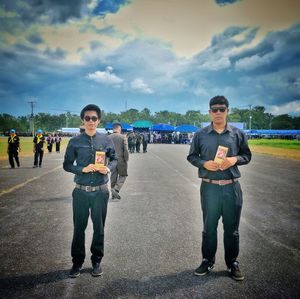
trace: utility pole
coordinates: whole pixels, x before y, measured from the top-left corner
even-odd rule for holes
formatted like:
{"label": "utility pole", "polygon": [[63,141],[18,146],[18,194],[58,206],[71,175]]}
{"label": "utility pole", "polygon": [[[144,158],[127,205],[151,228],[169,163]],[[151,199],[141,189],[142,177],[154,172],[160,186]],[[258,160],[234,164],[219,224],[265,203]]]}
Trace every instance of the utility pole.
{"label": "utility pole", "polygon": [[66,114],[66,128],[70,127],[69,126],[69,115],[67,115],[71,112],[69,111],[67,111]]}
{"label": "utility pole", "polygon": [[34,104],[37,102],[33,100],[35,99],[31,98],[33,99],[29,99],[31,100],[27,102],[30,104],[31,108],[30,123],[30,129],[32,133],[32,135],[33,137],[35,132],[34,123],[34,114],[33,110]]}
{"label": "utility pole", "polygon": [[270,131],[272,128],[272,123],[273,117],[270,113],[269,127]]}
{"label": "utility pole", "polygon": [[252,106],[250,103],[249,108],[250,108],[249,123],[249,130],[251,130],[252,126]]}
{"label": "utility pole", "polygon": [[127,99],[125,99],[125,111],[127,111]]}

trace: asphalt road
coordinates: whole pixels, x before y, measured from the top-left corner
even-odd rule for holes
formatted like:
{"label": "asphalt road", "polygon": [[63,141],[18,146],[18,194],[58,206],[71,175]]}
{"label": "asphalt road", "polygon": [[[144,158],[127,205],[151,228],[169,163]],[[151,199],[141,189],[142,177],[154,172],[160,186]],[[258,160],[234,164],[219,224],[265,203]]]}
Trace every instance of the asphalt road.
{"label": "asphalt road", "polygon": [[203,277],[194,276],[193,271],[201,262],[201,238],[202,226],[199,193],[200,182],[197,176],[197,170],[185,160],[189,147],[185,145],[150,145],[148,153],[130,155],[129,176],[121,192],[122,198],[121,202],[110,202],[106,227],[105,254],[102,265],[104,273],[102,277],[92,278],[89,249],[92,230],[90,221],[86,235],[86,246],[87,256],[81,276],[76,279],[69,278],[68,273],[71,265],[70,250],[72,235],[72,207],[71,194],[73,187],[73,175],[62,170],[63,154],[47,154],[42,169],[32,169],[32,158],[22,158],[20,169],[8,169],[2,161],[0,171],[0,298],[188,298],[300,298],[300,241],[299,237],[300,221],[300,162],[255,154],[251,164],[240,167],[242,174],[241,184],[244,192],[244,202],[240,227],[240,264],[245,276],[244,282],[236,282],[229,277],[225,268],[221,219],[219,225],[219,243],[215,268],[211,274]]}

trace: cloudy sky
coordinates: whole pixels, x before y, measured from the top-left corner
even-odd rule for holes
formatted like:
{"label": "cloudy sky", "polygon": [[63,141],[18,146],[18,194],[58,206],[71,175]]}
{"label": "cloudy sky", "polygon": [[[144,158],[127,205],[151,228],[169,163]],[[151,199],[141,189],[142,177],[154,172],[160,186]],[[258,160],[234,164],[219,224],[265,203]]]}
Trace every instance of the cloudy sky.
{"label": "cloudy sky", "polygon": [[140,110],[147,107],[152,113],[163,110],[184,113],[188,110],[199,110],[206,114],[208,100],[215,95],[224,95],[229,99],[231,107],[246,108],[250,105],[263,105],[272,114],[283,114],[300,115],[300,1],[292,0],[119,0],[0,0],[0,112],[16,115],[26,115],[30,113],[29,101],[36,101],[34,112],[46,112],[57,114],[67,111],[78,113],[87,103],[97,103],[103,110],[117,113],[132,108]]}

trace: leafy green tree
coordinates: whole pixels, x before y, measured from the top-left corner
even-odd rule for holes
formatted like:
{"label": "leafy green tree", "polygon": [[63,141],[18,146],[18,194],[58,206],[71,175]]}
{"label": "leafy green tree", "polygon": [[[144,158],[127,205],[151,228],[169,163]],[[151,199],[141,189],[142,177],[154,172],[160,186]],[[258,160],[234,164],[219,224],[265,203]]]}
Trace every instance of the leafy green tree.
{"label": "leafy green tree", "polygon": [[272,129],[294,129],[292,117],[291,117],[287,114],[281,114],[283,115],[279,115],[273,118],[272,123]]}
{"label": "leafy green tree", "polygon": [[152,118],[151,113],[149,109],[148,108],[144,108],[139,114],[140,118],[144,120],[152,121],[153,117]]}
{"label": "leafy green tree", "polygon": [[203,116],[201,114],[200,110],[189,110],[185,113],[183,121],[182,125],[183,124],[188,124],[193,125],[199,127],[200,127],[201,123],[203,120]]}

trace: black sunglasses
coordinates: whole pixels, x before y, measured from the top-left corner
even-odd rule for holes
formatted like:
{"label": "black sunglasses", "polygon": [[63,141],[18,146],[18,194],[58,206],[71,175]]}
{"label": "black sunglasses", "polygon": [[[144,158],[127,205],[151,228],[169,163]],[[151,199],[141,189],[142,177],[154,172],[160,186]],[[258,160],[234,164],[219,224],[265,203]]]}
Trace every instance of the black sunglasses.
{"label": "black sunglasses", "polygon": [[98,119],[98,117],[94,116],[89,117],[91,116],[86,116],[85,115],[84,120],[88,122],[91,120],[94,122],[96,122]]}
{"label": "black sunglasses", "polygon": [[228,109],[224,107],[220,107],[222,108],[211,108],[211,112],[213,113],[217,113],[218,111],[222,113],[223,113]]}

